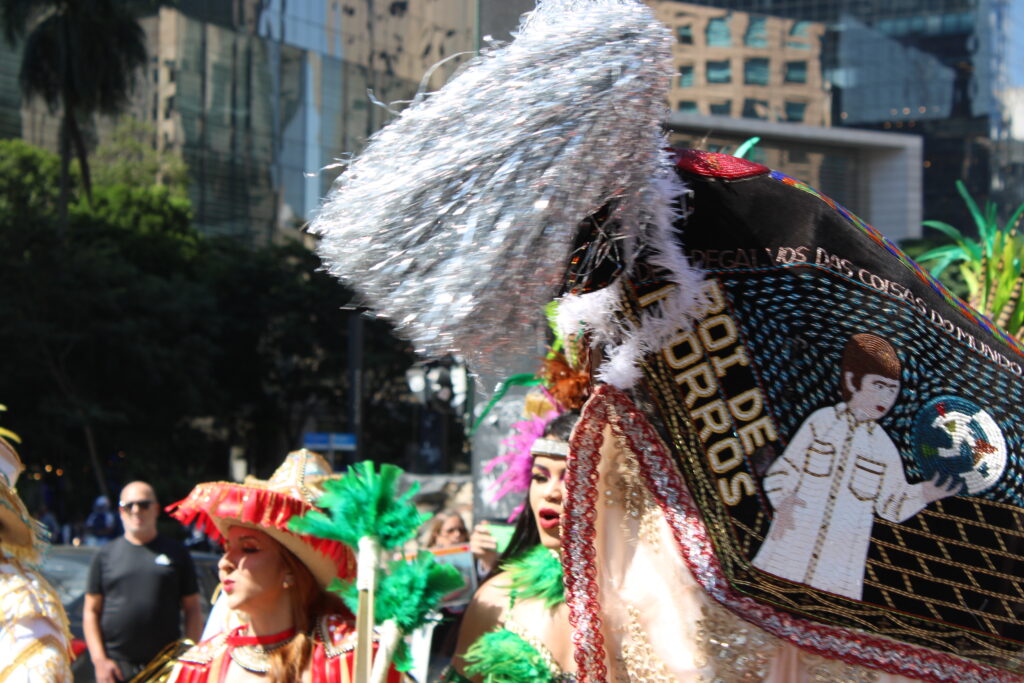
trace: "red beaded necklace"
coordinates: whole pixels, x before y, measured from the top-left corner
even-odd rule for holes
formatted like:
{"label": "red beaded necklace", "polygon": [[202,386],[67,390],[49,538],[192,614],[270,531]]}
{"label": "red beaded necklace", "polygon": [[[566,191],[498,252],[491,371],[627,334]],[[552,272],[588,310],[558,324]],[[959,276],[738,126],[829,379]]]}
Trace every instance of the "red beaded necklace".
{"label": "red beaded necklace", "polygon": [[239,633],[233,634],[227,637],[226,642],[229,648],[254,645],[263,646],[278,644],[292,638],[297,630],[293,627],[275,634],[264,636],[258,636],[250,635],[244,636]]}
{"label": "red beaded necklace", "polygon": [[225,641],[229,657],[242,668],[254,673],[267,673],[270,669],[269,652],[276,649],[289,640],[297,633],[294,627],[281,632],[265,636],[241,635],[241,629],[228,636]]}

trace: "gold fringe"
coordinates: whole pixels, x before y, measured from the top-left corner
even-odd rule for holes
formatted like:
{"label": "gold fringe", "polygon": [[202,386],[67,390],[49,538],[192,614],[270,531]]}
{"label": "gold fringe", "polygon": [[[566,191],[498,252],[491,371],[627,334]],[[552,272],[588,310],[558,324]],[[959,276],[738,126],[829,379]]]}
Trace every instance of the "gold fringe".
{"label": "gold fringe", "polygon": [[70,660],[64,646],[56,636],[52,635],[46,635],[32,643],[27,647],[9,664],[2,670],[0,670],[0,681],[6,680],[12,674],[25,665],[30,659],[38,654],[44,649],[51,646],[56,652],[60,654],[68,670],[70,670]]}
{"label": "gold fringe", "polygon": [[144,669],[131,679],[130,683],[164,683],[169,680],[178,663],[178,658],[195,644],[190,639],[182,639],[171,643],[159,652],[156,656]]}

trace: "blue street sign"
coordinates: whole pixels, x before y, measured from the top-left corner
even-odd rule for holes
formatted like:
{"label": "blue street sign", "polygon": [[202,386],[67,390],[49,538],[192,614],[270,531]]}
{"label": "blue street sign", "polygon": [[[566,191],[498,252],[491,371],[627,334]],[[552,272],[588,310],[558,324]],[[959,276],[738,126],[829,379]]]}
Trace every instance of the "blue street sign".
{"label": "blue street sign", "polygon": [[330,433],[306,432],[303,436],[303,448],[316,451],[354,451],[356,448],[356,441],[355,434],[349,433]]}

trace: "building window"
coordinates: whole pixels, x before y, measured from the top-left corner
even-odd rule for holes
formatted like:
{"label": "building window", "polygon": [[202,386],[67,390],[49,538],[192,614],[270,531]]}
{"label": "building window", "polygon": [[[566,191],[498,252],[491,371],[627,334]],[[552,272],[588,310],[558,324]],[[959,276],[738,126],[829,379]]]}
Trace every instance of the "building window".
{"label": "building window", "polygon": [[731,115],[731,107],[732,105],[730,99],[722,102],[712,103],[709,106],[710,114],[715,115],[727,116]]}
{"label": "building window", "polygon": [[744,83],[748,85],[768,85],[769,81],[769,59],[765,58],[748,58],[744,64]]}
{"label": "building window", "polygon": [[706,31],[706,41],[708,46],[717,47],[727,47],[731,45],[731,39],[728,21],[729,21],[729,16],[721,17],[711,18],[708,23]]}
{"label": "building window", "polygon": [[715,84],[731,83],[731,64],[730,60],[714,60],[706,62],[706,72],[707,82]]}
{"label": "building window", "polygon": [[683,88],[688,88],[694,86],[694,67],[691,65],[684,65],[679,67],[678,87]]}
{"label": "building window", "polygon": [[766,17],[760,16],[751,16],[747,28],[744,40],[745,45],[751,47],[768,47],[766,27]]}
{"label": "building window", "polygon": [[693,45],[693,38],[692,27],[689,25],[676,26],[676,34],[678,43],[686,45]]}
{"label": "building window", "polygon": [[791,61],[785,63],[785,71],[784,80],[788,83],[807,83],[807,61]]}
{"label": "building window", "polygon": [[768,119],[768,102],[764,100],[748,98],[744,100],[742,115],[743,118],[764,119]]}
{"label": "building window", "polygon": [[792,122],[804,122],[807,104],[802,102],[796,102],[786,101],[784,107],[786,120]]}
{"label": "building window", "polygon": [[688,101],[684,100],[679,102],[677,106],[677,111],[683,113],[697,113],[698,111],[697,103],[694,101]]}
{"label": "building window", "polygon": [[971,12],[964,12],[960,13],[946,13],[942,19],[942,31],[947,34],[960,33],[967,33],[971,31],[975,20]]}
{"label": "building window", "polygon": [[811,25],[809,21],[795,21],[789,32],[789,36],[799,40],[787,40],[787,47],[806,49],[810,48],[810,44],[809,40],[810,34],[809,30]]}

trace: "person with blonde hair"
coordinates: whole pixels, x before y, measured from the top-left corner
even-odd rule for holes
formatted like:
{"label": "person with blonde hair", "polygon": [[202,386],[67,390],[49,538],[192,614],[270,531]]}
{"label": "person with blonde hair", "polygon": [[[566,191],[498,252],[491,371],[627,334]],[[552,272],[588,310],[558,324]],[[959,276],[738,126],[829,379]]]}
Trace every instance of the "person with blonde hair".
{"label": "person with blonde hair", "polygon": [[0,682],[15,683],[42,681],[53,683],[72,683],[70,663],[73,658],[67,617],[55,590],[33,566],[39,559],[46,542],[39,523],[31,518],[16,489],[16,482],[24,467],[18,454],[5,437],[14,434],[0,428]]}
{"label": "person with blonde hair", "polygon": [[429,527],[425,539],[425,546],[429,548],[437,547],[442,548],[468,543],[469,539],[467,528],[461,513],[453,509],[446,509],[437,513],[429,522]]}

